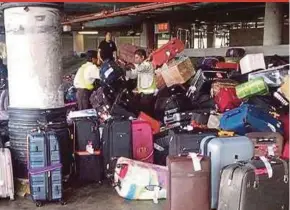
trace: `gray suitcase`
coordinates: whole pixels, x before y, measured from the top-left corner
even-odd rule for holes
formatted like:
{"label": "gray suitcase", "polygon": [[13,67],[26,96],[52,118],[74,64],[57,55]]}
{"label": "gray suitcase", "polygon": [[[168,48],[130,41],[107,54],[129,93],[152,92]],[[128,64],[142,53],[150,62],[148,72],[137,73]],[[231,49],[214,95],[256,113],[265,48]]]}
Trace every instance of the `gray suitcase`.
{"label": "gray suitcase", "polygon": [[211,182],[212,190],[211,205],[213,209],[217,208],[218,195],[220,179],[220,173],[223,168],[228,165],[236,162],[242,160],[250,160],[254,155],[254,146],[252,141],[248,138],[244,136],[224,137],[220,137],[208,136],[203,139],[200,146],[201,148],[201,154],[207,156],[211,157]]}
{"label": "gray suitcase", "polygon": [[[253,160],[246,162],[240,162],[230,165],[224,169],[222,173],[220,186],[218,210],[289,210],[289,185],[288,181],[289,177],[289,171],[288,164],[286,161],[279,159],[272,159],[265,164],[262,160]],[[271,164],[272,172],[272,177],[267,171],[266,164]]]}

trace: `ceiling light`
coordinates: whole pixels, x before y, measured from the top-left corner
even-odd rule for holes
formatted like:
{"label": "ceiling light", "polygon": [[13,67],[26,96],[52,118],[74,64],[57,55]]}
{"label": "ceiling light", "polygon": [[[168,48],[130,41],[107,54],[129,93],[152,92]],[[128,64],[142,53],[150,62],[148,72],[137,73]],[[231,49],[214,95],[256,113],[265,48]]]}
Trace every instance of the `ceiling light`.
{"label": "ceiling light", "polygon": [[97,35],[98,33],[98,31],[79,31],[78,34],[87,35]]}

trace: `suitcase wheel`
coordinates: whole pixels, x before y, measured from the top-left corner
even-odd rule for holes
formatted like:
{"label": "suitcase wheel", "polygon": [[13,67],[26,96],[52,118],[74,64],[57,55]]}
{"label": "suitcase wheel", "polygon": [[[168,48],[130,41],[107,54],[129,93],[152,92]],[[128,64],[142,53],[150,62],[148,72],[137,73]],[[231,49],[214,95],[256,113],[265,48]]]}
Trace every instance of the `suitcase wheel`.
{"label": "suitcase wheel", "polygon": [[60,202],[61,205],[66,205],[67,203],[67,202],[61,199]]}
{"label": "suitcase wheel", "polygon": [[43,206],[43,203],[39,201],[38,201],[34,204],[36,204],[36,207],[40,207]]}

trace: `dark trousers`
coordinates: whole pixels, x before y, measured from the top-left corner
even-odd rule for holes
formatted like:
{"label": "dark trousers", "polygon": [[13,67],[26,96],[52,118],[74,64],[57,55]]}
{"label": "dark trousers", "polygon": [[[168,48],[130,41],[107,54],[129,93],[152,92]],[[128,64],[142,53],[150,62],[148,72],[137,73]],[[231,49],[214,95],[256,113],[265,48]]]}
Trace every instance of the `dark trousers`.
{"label": "dark trousers", "polygon": [[154,116],[154,106],[156,98],[155,98],[154,94],[140,94],[140,106],[141,110],[151,116]]}
{"label": "dark trousers", "polygon": [[90,109],[91,108],[90,99],[89,101],[92,91],[85,89],[77,89],[76,98],[77,98],[78,110]]}

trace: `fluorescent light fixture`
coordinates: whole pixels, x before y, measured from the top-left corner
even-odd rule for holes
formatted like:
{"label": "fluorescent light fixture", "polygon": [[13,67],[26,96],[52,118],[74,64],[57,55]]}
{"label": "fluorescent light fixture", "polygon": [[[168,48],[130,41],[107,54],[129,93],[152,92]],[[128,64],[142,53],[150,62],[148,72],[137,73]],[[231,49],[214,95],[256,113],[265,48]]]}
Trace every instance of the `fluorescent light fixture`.
{"label": "fluorescent light fixture", "polygon": [[97,35],[98,33],[98,31],[79,31],[78,34],[89,35]]}

